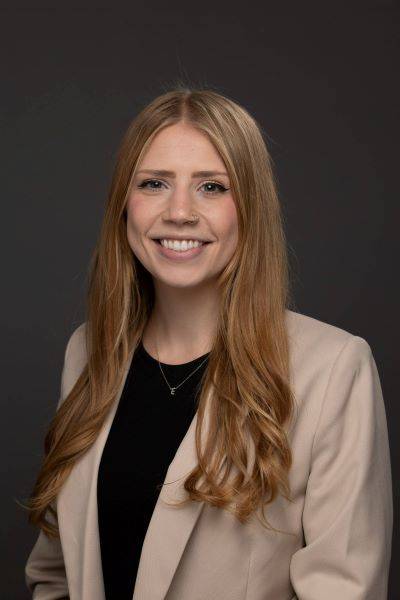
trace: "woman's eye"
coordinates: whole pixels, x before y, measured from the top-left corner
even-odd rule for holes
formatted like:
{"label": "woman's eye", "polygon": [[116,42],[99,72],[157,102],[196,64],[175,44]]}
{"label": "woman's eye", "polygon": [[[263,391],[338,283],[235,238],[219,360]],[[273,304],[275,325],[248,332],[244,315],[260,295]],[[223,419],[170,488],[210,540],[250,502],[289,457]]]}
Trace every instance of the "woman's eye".
{"label": "woman's eye", "polygon": [[204,187],[205,185],[206,189],[205,192],[208,193],[215,193],[214,191],[209,189],[211,187],[210,186],[215,188],[216,186],[218,189],[220,194],[221,193],[226,192],[228,188],[226,188],[221,184],[220,184],[213,182],[207,182],[201,187]]}
{"label": "woman's eye", "polygon": [[[205,188],[205,193],[208,194],[222,193],[226,192],[229,188],[225,188],[222,184],[210,181],[203,184],[201,187]],[[143,182],[137,186],[142,189],[149,189],[152,191],[156,191],[162,188],[163,182],[154,179],[150,179]],[[156,184],[155,186],[151,185],[148,184]],[[217,188],[217,191],[214,189]]]}
{"label": "woman's eye", "polygon": [[[142,183],[137,186],[140,188],[147,188],[149,183],[163,184],[162,183],[161,181],[152,179],[153,180],[146,180],[142,182]],[[161,186],[156,185],[158,186],[156,187],[151,187],[148,189],[155,190],[160,189]]]}

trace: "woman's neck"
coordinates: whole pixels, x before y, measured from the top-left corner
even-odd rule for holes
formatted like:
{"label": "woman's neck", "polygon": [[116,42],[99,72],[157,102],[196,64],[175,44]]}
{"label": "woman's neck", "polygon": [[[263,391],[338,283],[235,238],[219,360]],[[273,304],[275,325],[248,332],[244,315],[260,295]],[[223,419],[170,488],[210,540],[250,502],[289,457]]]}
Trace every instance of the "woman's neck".
{"label": "woman's neck", "polygon": [[147,352],[152,356],[162,362],[170,364],[179,364],[193,360],[210,351],[213,342],[218,312],[218,297],[214,294],[192,294],[190,298],[188,294],[183,293],[175,288],[171,291],[158,296],[152,313],[145,327],[142,342]]}

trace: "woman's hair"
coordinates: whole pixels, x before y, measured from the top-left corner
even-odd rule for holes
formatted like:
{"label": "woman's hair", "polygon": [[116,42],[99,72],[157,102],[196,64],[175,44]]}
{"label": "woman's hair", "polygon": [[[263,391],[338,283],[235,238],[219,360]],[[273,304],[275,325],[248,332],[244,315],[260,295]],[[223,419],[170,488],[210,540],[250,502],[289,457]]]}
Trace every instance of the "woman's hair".
{"label": "woman's hair", "polygon": [[[215,91],[179,84],[153,100],[133,119],[124,136],[118,151],[100,234],[91,260],[88,277],[85,331],[87,361],[80,375],[54,415],[45,438],[43,462],[29,501],[29,521],[37,525],[49,536],[59,536],[58,527],[45,519],[47,510],[56,517],[53,502],[76,462],[94,443],[115,400],[130,351],[138,346],[154,304],[154,289],[151,275],[138,260],[128,244],[126,205],[135,170],[155,135],[162,129],[176,123],[187,123],[207,135],[226,165],[238,214],[238,244],[233,256],[219,276],[217,284],[221,299],[217,327],[199,395],[196,429],[197,465],[185,479],[186,501],[200,501],[231,511],[243,524],[261,505],[264,524],[269,525],[265,518],[264,505],[273,501],[279,492],[291,502],[288,472],[293,460],[285,427],[293,414],[294,398],[290,384],[288,341],[285,314],[290,302],[288,256],[272,161],[263,138],[262,129],[243,107]],[[208,436],[203,448],[202,432],[207,394],[211,388]]]}

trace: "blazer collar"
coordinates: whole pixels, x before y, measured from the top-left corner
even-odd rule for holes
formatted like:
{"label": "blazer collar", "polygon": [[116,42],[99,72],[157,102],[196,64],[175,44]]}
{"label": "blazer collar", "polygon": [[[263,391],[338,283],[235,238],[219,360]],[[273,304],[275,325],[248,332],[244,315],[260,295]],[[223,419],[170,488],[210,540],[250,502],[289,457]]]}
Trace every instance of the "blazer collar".
{"label": "blazer collar", "polygon": [[[104,600],[105,596],[103,580],[98,522],[97,491],[98,470],[101,457],[122,393],[133,355],[132,350],[126,364],[122,381],[114,403],[93,445],[76,463],[58,495],[57,502],[58,518],[71,597],[78,597],[84,600],[98,599]],[[143,544],[132,600],[164,600],[186,545],[204,506],[204,502],[191,502],[184,506],[176,508],[165,503],[182,499],[186,496],[182,486],[184,478],[197,464],[195,441],[195,433],[197,418],[196,412],[186,434],[182,440],[168,469],[151,518]],[[204,439],[207,434],[208,424],[208,411],[206,410],[202,435]],[[158,570],[155,577],[154,569]]]}

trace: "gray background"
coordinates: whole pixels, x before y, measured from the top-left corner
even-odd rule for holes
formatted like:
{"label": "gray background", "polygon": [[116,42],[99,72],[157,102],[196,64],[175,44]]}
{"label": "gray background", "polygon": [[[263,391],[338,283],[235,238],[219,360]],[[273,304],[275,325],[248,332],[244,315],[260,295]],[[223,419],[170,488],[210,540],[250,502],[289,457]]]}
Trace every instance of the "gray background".
{"label": "gray background", "polygon": [[[2,293],[1,330],[3,399],[1,429],[1,545],[2,557],[1,598],[16,600],[28,598],[22,569],[38,533],[27,524],[26,514],[15,500],[27,498],[40,464],[44,434],[58,398],[62,358],[68,336],[83,319],[87,265],[99,230],[118,143],[128,124],[140,108],[180,78],[188,83],[208,85],[245,105],[265,129],[276,168],[289,245],[297,310],[348,330],[368,340],[379,368],[387,411],[392,458],[396,531],[398,527],[399,385],[398,353],[399,137],[399,6],[394,2],[355,2],[306,5],[281,3],[279,11],[271,2],[259,7],[234,3],[192,4],[188,2],[105,7],[62,3],[0,8],[2,215]],[[392,569],[389,598],[394,600],[400,585],[399,571]],[[392,565],[398,560],[399,538],[394,535]]]}

